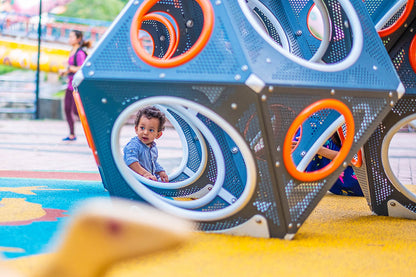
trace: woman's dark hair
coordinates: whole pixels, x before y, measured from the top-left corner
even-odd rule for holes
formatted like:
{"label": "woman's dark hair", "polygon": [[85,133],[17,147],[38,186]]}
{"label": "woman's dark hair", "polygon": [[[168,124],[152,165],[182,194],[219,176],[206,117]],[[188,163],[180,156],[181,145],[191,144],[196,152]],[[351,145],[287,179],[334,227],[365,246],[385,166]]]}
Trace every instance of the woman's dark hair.
{"label": "woman's dark hair", "polygon": [[82,32],[78,30],[72,30],[72,31],[75,35],[77,39],[80,39],[80,47],[84,47],[89,48],[91,47],[91,42],[89,41],[84,41],[83,38],[83,32]]}
{"label": "woman's dark hair", "polygon": [[155,118],[159,120],[159,126],[158,130],[159,132],[164,130],[164,127],[166,120],[165,114],[162,112],[157,108],[153,106],[148,106],[139,110],[136,115],[135,123],[135,127],[137,127],[139,123],[142,116],[146,116],[146,118],[150,119]]}

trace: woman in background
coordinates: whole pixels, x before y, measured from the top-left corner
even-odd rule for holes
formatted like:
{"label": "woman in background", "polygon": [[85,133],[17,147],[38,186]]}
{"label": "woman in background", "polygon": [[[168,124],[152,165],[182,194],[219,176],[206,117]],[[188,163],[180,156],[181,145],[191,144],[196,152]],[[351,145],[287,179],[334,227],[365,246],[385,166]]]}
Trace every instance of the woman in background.
{"label": "woman in background", "polygon": [[91,47],[91,42],[83,40],[83,32],[76,30],[72,30],[69,35],[69,43],[72,48],[69,56],[68,63],[68,67],[64,70],[60,70],[59,75],[62,76],[67,75],[68,80],[68,84],[66,89],[64,103],[64,109],[66,118],[69,128],[69,135],[62,140],[64,141],[75,141],[76,137],[74,128],[75,122],[75,116],[77,113],[76,107],[73,95],[73,88],[72,83],[74,74],[78,71],[84,62],[87,56],[86,49],[87,48]]}

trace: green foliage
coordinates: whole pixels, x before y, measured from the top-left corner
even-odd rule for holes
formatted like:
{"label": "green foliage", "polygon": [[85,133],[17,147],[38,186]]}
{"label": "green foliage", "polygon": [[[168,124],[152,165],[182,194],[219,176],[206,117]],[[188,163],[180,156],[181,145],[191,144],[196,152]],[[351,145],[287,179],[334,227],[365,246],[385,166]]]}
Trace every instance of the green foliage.
{"label": "green foliage", "polygon": [[63,16],[99,20],[109,21],[113,21],[120,12],[124,6],[128,3],[128,0],[87,0],[89,1],[81,0],[74,0],[67,5],[67,9]]}
{"label": "green foliage", "polygon": [[52,96],[59,98],[64,98],[66,90],[65,92],[65,90],[61,90],[57,92]]}
{"label": "green foliage", "polygon": [[4,65],[0,64],[0,75],[8,73],[13,71],[17,69],[16,68],[8,65]]}

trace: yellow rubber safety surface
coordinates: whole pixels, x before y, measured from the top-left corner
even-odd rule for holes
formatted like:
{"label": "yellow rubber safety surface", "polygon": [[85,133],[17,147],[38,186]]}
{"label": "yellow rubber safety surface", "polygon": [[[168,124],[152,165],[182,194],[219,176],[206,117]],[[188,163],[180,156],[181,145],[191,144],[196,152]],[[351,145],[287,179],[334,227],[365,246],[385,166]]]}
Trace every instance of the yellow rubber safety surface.
{"label": "yellow rubber safety surface", "polygon": [[[327,194],[298,232],[293,240],[289,241],[278,239],[265,239],[198,233],[184,245],[179,248],[150,255],[141,256],[114,264],[104,273],[104,277],[153,276],[285,276],[416,276],[416,221],[411,220],[372,215],[364,197],[346,197]],[[17,270],[28,276],[38,267],[47,262],[51,254],[34,256],[3,261],[2,265]]]}

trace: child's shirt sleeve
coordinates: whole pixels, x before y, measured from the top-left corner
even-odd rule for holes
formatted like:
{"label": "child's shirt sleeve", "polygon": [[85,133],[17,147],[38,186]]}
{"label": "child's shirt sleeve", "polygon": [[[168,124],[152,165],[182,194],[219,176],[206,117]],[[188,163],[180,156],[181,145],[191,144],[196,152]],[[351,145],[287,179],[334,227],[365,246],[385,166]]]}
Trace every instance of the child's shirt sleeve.
{"label": "child's shirt sleeve", "polygon": [[155,172],[158,173],[162,171],[165,171],[163,167],[156,161],[155,164]]}
{"label": "child's shirt sleeve", "polygon": [[139,146],[135,141],[133,138],[124,148],[124,155],[123,157],[125,162],[128,166],[135,162],[139,162],[138,155],[139,150]]}

